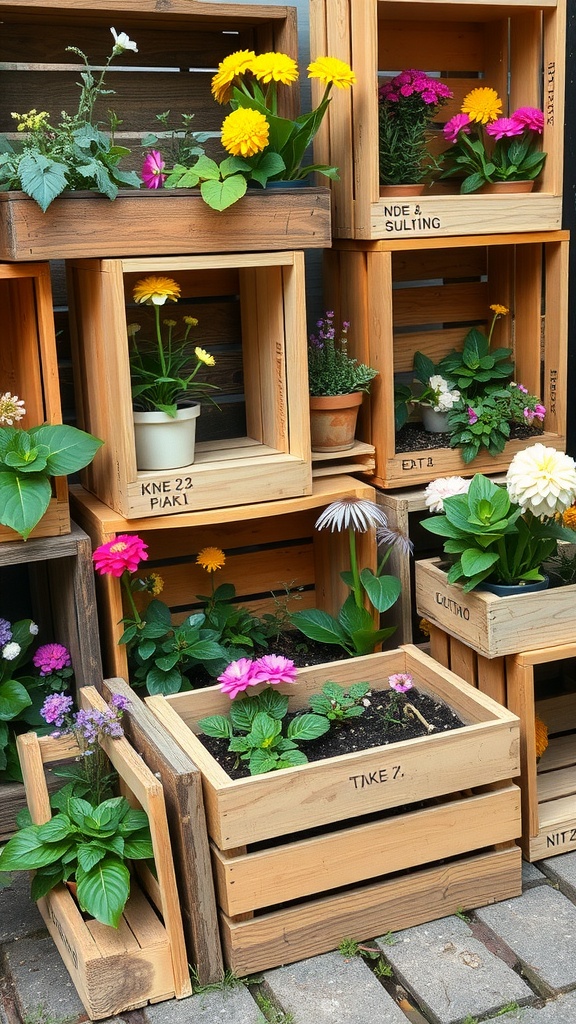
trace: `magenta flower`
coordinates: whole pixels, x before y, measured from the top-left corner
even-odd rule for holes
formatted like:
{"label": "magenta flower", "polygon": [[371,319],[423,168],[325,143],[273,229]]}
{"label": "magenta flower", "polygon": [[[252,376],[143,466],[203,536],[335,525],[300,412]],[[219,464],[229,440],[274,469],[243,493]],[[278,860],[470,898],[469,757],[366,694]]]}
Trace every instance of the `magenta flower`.
{"label": "magenta flower", "polygon": [[46,698],[40,711],[41,715],[48,724],[54,724],[59,727],[63,725],[65,716],[69,713],[73,705],[73,701],[72,697],[61,694],[52,694]]}
{"label": "magenta flower", "polygon": [[543,111],[537,108],[529,107],[521,107],[512,113],[511,119],[522,125],[523,130],[529,130],[537,133],[542,134],[544,126],[544,116]]}
{"label": "magenta flower", "polygon": [[520,392],[524,394],[528,394],[528,390],[525,386],[521,384],[518,384],[514,386],[516,386]]}
{"label": "magenta flower", "polygon": [[224,671],[218,678],[221,685],[221,691],[228,694],[232,700],[241,692],[245,691],[250,685],[255,685],[258,680],[254,679],[253,668],[254,663],[250,659],[242,658],[235,661],[231,662]]}
{"label": "magenta flower", "polygon": [[524,126],[513,118],[501,117],[485,125],[485,130],[487,134],[493,137],[497,140],[507,137],[514,137],[522,134],[524,130]]}
{"label": "magenta flower", "polygon": [[35,667],[39,669],[41,676],[45,676],[71,665],[71,658],[69,652],[63,645],[56,643],[51,643],[39,647],[33,656],[32,660]]}
{"label": "magenta flower", "polygon": [[98,547],[92,555],[96,570],[103,575],[109,575],[120,578],[124,571],[135,572],[140,562],[148,558],[147,546],[138,535],[120,535],[112,540]]}
{"label": "magenta flower", "polygon": [[468,407],[467,410],[469,425],[474,425],[478,421],[478,417],[472,407]]}
{"label": "magenta flower", "polygon": [[263,656],[254,662],[252,670],[254,683],[267,683],[271,685],[282,683],[292,683],[296,681],[297,670],[293,661],[282,656],[272,654]]}
{"label": "magenta flower", "polygon": [[162,187],[168,175],[164,173],[165,163],[160,152],[153,149],[145,158],[143,164],[141,173],[145,186],[150,189],[158,189]]}
{"label": "magenta flower", "polygon": [[389,684],[392,689],[399,693],[404,693],[411,689],[413,686],[412,676],[408,673],[397,673],[389,676]]}
{"label": "magenta flower", "polygon": [[444,138],[450,143],[456,143],[459,133],[470,134],[470,125],[471,123],[469,115],[464,113],[460,113],[453,116],[445,125],[443,129]]}

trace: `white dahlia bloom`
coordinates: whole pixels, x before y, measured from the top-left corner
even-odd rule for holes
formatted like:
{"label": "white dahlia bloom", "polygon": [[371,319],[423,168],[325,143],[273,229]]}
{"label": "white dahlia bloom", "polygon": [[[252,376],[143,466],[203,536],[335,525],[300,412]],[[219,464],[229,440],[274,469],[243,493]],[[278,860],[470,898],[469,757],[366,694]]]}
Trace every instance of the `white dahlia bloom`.
{"label": "white dahlia bloom", "polygon": [[440,513],[444,511],[443,500],[448,497],[460,494],[464,494],[468,491],[471,481],[458,476],[439,478],[429,483],[426,488],[424,494],[424,498],[426,506],[432,513]]}
{"label": "white dahlia bloom", "polygon": [[507,473],[506,485],[511,500],[521,506],[524,511],[529,510],[536,516],[551,516],[563,512],[574,503],[576,496],[576,464],[573,458],[553,448],[538,443],[514,455]]}

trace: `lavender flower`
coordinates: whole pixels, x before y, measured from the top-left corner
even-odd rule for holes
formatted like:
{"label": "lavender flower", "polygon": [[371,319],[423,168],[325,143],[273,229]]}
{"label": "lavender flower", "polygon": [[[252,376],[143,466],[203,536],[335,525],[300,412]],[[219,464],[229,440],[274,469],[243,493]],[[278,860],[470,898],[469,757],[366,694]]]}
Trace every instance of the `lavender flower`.
{"label": "lavender flower", "polygon": [[45,700],[40,712],[41,715],[48,724],[54,724],[60,728],[64,723],[65,717],[71,710],[73,703],[72,697],[59,694],[50,694]]}
{"label": "lavender flower", "polygon": [[12,631],[10,622],[4,618],[0,618],[0,647],[4,647],[12,638]]}

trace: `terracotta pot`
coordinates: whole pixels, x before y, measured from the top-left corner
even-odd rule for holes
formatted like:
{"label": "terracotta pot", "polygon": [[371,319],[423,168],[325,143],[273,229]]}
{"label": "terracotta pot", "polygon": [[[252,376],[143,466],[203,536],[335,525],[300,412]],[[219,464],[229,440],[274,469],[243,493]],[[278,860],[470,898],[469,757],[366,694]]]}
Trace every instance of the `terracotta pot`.
{"label": "terracotta pot", "polygon": [[135,438],[137,470],[165,470],[182,468],[194,464],[196,420],[200,414],[201,408],[199,403],[194,403],[187,408],[179,409],[175,419],[160,411],[142,412],[133,411]]}
{"label": "terracotta pot", "polygon": [[350,394],[333,396],[310,396],[310,412],[312,451],[321,452],[335,452],[347,450],[353,447],[355,439],[355,435],[358,412],[363,399],[363,392],[358,392]]}
{"label": "terracotta pot", "polygon": [[482,194],[498,194],[502,193],[511,194],[528,193],[532,191],[534,187],[534,180],[524,180],[520,181],[502,181],[484,184],[478,192]]}
{"label": "terracotta pot", "polygon": [[380,198],[395,197],[419,196],[423,194],[426,188],[426,183],[412,183],[409,184],[380,185],[379,190]]}

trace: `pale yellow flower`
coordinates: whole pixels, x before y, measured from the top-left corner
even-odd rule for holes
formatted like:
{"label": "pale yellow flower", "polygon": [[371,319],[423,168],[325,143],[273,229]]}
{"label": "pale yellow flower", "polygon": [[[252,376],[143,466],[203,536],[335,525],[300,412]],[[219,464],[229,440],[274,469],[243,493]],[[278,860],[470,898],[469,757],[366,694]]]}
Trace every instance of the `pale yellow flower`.
{"label": "pale yellow flower", "polygon": [[497,93],[494,89],[487,87],[480,87],[474,89],[464,97],[461,109],[463,113],[468,114],[470,120],[478,123],[485,124],[496,119],[502,115],[502,102]]}
{"label": "pale yellow flower", "polygon": [[180,296],[181,292],[180,284],[168,277],[151,275],[136,282],[133,289],[133,296],[136,302],[144,304],[162,305],[167,301],[171,301],[176,302]]}
{"label": "pale yellow flower", "polygon": [[164,590],[164,582],[162,578],[158,573],[153,572],[149,574],[147,590],[153,596],[157,596]]}
{"label": "pale yellow flower", "polygon": [[255,78],[267,85],[272,81],[287,85],[291,84],[298,79],[298,68],[296,63],[292,58],[285,54],[277,52],[269,52],[256,56],[251,65],[250,69]]}
{"label": "pale yellow flower", "polygon": [[255,52],[251,50],[240,50],[226,57],[220,62],[218,69],[212,80],[211,88],[212,94],[218,103],[223,104],[228,103],[233,88],[240,76],[250,69],[251,64],[255,57]]}
{"label": "pale yellow flower", "polygon": [[325,86],[334,85],[340,89],[344,89],[349,88],[356,83],[356,75],[347,63],[337,58],[329,57],[319,57],[308,66],[308,77],[320,79]]}
{"label": "pale yellow flower", "polygon": [[198,360],[208,366],[215,366],[215,358],[211,354],[207,353],[204,349],[200,347],[195,347],[195,355]]}
{"label": "pale yellow flower", "polygon": [[183,322],[187,325],[193,327],[198,326],[198,319],[192,316],[184,316],[183,318]]}
{"label": "pale yellow flower", "polygon": [[222,125],[222,144],[225,149],[234,156],[249,157],[255,155],[265,149],[269,140],[269,125],[265,116],[252,108],[238,108],[227,116]]}
{"label": "pale yellow flower", "polygon": [[200,565],[206,572],[214,572],[223,567],[226,560],[224,552],[220,549],[216,547],[206,547],[199,552],[196,559],[196,564]]}
{"label": "pale yellow flower", "polygon": [[564,513],[576,500],[576,464],[573,458],[553,448],[538,443],[514,455],[507,473],[506,484],[510,498],[525,511],[529,510],[537,517],[543,516],[552,517],[557,513]]}

